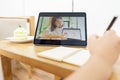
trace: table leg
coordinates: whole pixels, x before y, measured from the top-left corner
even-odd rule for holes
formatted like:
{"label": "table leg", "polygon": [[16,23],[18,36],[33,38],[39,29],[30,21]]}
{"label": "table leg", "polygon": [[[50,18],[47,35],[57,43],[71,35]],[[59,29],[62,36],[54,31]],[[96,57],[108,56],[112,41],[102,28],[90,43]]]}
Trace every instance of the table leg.
{"label": "table leg", "polygon": [[1,60],[3,72],[4,80],[12,80],[12,76],[11,63],[11,59],[4,56],[1,56]]}
{"label": "table leg", "polygon": [[32,66],[29,65],[21,62],[18,62],[16,63],[20,65],[27,70],[28,75],[29,79],[32,79]]}
{"label": "table leg", "polygon": [[53,80],[60,80],[61,78],[55,75],[55,79]]}
{"label": "table leg", "polygon": [[29,65],[25,65],[27,66],[27,70],[29,78],[30,80],[32,77],[32,67]]}

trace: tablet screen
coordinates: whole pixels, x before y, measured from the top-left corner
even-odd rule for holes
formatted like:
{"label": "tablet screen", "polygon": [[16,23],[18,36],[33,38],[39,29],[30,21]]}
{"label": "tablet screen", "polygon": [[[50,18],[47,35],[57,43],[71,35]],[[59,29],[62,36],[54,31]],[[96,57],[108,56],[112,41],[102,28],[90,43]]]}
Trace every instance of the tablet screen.
{"label": "tablet screen", "polygon": [[[71,40],[74,44],[71,44],[71,45],[78,44],[82,43],[83,42],[81,41],[86,42],[87,38],[86,29],[86,17],[85,13],[40,13],[39,15],[37,27],[35,37],[35,39],[39,41],[38,43],[45,44],[61,44],[65,45],[63,44],[67,45],[66,44],[70,45]],[[75,41],[79,42],[80,43],[75,43],[76,42]],[[55,42],[57,41],[58,43]]]}

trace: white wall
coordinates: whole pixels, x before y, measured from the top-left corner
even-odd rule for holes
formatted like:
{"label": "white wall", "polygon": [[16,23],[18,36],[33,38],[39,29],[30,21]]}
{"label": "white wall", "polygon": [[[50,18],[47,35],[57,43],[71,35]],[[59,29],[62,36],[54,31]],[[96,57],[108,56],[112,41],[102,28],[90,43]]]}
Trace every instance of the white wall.
{"label": "white wall", "polygon": [[0,16],[23,16],[25,14],[24,11],[24,0],[0,0]]}
{"label": "white wall", "polygon": [[28,15],[26,16],[31,15],[35,15],[36,20],[37,19],[39,12],[71,12],[72,11],[72,7],[71,3],[72,5],[72,0],[25,0],[25,15]]}
{"label": "white wall", "polygon": [[[118,15],[120,14],[120,10],[119,6],[120,0],[74,0],[74,11],[77,12],[82,12],[82,11],[87,13],[87,19],[88,25],[87,23],[88,29],[88,35],[93,33],[102,34],[106,28],[113,16],[117,14]],[[71,12],[72,10],[72,0],[0,0],[0,16],[31,16],[31,15],[35,16],[37,22],[37,19],[39,12],[50,12],[48,11],[53,12]]]}
{"label": "white wall", "polygon": [[103,34],[106,28],[114,15],[120,15],[120,0],[74,0],[75,2],[75,11],[85,11],[87,13],[88,25],[87,23],[88,29],[88,33],[89,35],[93,33],[96,33],[101,35],[102,34]]}

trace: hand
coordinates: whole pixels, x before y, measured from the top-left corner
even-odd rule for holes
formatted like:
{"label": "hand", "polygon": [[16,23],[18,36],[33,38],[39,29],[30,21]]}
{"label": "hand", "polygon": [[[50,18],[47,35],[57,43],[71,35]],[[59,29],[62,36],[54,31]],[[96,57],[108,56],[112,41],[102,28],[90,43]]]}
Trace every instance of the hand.
{"label": "hand", "polygon": [[111,67],[113,65],[119,56],[120,50],[120,38],[116,35],[115,31],[111,30],[107,31],[106,31],[104,35],[101,37],[100,37],[96,35],[91,36],[88,41],[88,48],[90,52],[93,57],[97,57],[104,61],[106,61]]}

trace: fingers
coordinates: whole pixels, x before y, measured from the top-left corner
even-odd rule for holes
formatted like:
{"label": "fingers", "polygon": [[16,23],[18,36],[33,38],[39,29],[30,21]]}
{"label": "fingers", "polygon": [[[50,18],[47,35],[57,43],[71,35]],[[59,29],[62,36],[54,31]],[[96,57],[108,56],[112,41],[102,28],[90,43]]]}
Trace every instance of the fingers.
{"label": "fingers", "polygon": [[99,38],[99,36],[94,34],[95,35],[91,35],[88,40],[88,43],[92,42],[93,41],[94,41]]}
{"label": "fingers", "polygon": [[97,43],[98,38],[99,39],[103,39],[103,40],[107,39],[117,41],[119,44],[120,42],[120,36],[119,38],[114,30],[108,30],[110,31],[106,31],[102,37],[98,37],[100,36],[93,34],[95,35],[90,36],[88,40],[88,45],[94,44]]}
{"label": "fingers", "polygon": [[[109,30],[108,32],[107,30],[103,36],[115,36],[116,37],[117,36],[115,31],[113,30]],[[95,35],[91,35],[88,40],[88,43],[93,42],[100,38],[99,36],[94,34]]]}
{"label": "fingers", "polygon": [[104,35],[116,35],[116,32],[113,30],[110,30],[106,31]]}
{"label": "fingers", "polygon": [[120,51],[120,38],[116,33],[114,30],[109,30],[108,32],[107,30],[103,36],[104,38],[108,38],[111,42],[111,43],[115,42],[113,43],[116,44],[116,48],[119,48]]}
{"label": "fingers", "polygon": [[120,43],[120,38],[116,33],[114,30],[109,30],[108,32],[107,30],[103,36],[111,36],[111,38],[116,38]]}
{"label": "fingers", "polygon": [[95,45],[97,40],[99,37],[100,36],[95,35],[91,35],[88,40],[88,43],[87,47],[89,48],[94,45]]}

